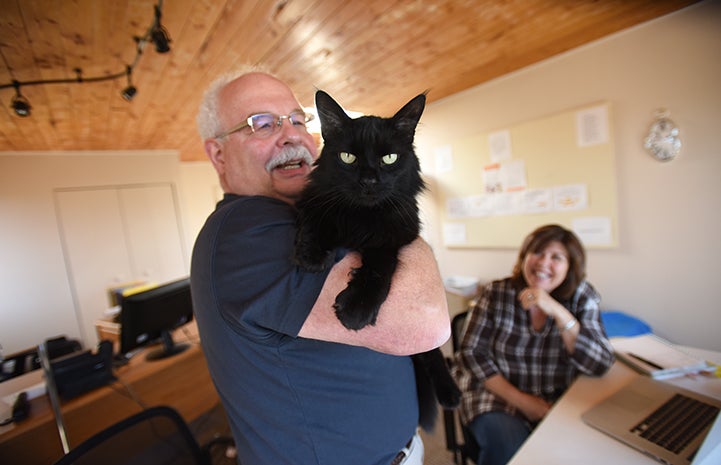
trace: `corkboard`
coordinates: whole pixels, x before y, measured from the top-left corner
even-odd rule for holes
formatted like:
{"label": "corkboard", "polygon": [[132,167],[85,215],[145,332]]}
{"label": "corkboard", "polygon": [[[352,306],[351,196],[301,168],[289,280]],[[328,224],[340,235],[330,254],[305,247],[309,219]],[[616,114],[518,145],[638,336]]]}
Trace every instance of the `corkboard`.
{"label": "corkboard", "polygon": [[528,233],[542,224],[557,223],[575,231],[588,248],[612,248],[618,246],[617,197],[615,158],[610,103],[603,102],[466,138],[435,148],[436,166],[436,183],[441,204],[444,243],[447,247],[472,248],[517,248]]}

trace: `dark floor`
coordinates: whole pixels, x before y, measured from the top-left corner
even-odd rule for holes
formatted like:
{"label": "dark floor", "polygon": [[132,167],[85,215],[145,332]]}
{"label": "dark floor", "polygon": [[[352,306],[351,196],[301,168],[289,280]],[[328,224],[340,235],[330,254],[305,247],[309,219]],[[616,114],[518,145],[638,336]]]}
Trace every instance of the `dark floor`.
{"label": "dark floor", "polygon": [[215,408],[191,422],[190,427],[201,447],[209,446],[209,450],[211,457],[211,463],[214,465],[236,465],[236,461],[233,452],[231,435],[226,418],[225,413],[219,403]]}
{"label": "dark floor", "polygon": [[421,430],[421,436],[423,440],[425,449],[425,456],[424,465],[454,465],[452,452],[446,449],[446,439],[445,430],[443,422],[443,413],[439,411],[438,419],[434,430],[430,433]]}

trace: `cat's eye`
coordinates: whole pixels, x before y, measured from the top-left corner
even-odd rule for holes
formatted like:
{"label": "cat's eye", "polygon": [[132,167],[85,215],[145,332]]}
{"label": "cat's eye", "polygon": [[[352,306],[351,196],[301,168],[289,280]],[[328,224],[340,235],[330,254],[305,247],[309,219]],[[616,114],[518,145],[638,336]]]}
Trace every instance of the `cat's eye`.
{"label": "cat's eye", "polygon": [[394,153],[392,153],[386,155],[382,157],[382,162],[387,165],[390,165],[394,163],[398,160],[398,154]]}
{"label": "cat's eye", "polygon": [[346,152],[339,152],[339,157],[343,163],[349,164],[353,164],[356,160],[356,156],[350,153]]}

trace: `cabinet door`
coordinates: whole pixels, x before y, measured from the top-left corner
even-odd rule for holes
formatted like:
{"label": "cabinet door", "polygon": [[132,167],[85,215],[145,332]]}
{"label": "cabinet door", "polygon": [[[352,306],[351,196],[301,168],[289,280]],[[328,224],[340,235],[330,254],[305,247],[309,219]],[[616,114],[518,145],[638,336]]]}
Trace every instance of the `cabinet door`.
{"label": "cabinet door", "polygon": [[85,347],[90,348],[97,340],[94,323],[110,305],[106,291],[109,286],[129,281],[134,278],[124,233],[122,217],[119,206],[117,189],[96,189],[91,191],[87,190],[65,191],[56,192],[56,205],[69,282],[75,305],[75,314]]}
{"label": "cabinet door", "polygon": [[124,188],[119,190],[119,195],[130,259],[136,278],[153,281],[159,284],[184,277],[188,275],[188,267],[185,262],[185,256],[175,193],[173,187],[169,184]]}

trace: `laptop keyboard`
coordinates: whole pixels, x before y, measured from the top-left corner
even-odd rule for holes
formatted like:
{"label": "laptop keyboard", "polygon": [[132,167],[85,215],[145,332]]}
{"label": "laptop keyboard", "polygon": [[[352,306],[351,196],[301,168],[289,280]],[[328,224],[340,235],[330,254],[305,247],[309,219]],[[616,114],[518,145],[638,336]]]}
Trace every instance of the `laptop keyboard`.
{"label": "laptop keyboard", "polygon": [[680,394],[676,394],[669,400],[632,429],[630,431],[674,453],[678,453],[686,447],[688,443],[712,423],[719,412],[719,408]]}

